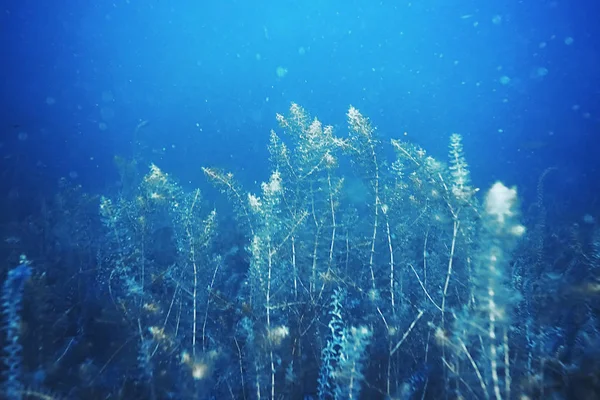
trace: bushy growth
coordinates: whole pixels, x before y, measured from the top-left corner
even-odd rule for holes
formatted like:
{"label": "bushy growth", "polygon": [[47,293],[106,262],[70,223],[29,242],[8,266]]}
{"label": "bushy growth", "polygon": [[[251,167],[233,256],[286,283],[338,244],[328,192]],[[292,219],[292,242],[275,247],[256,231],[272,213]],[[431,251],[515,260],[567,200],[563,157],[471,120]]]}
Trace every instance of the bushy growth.
{"label": "bushy growth", "polygon": [[[569,332],[566,321],[541,315],[542,308],[554,300],[536,285],[539,279],[556,288],[556,270],[542,268],[546,252],[543,211],[531,232],[522,225],[517,189],[496,182],[481,198],[473,185],[460,134],[450,134],[448,162],[437,160],[416,144],[394,139],[388,144],[396,156],[389,160],[386,141],[358,108],[348,108],[346,134],[312,117],[300,105],[292,104],[288,114],[275,116],[280,129],[271,131],[269,145],[271,171],[259,187],[244,189],[230,172],[211,167],[201,168],[209,182],[226,195],[233,215],[223,216],[207,206],[199,189],[187,189],[153,163],[142,177],[124,163],[121,191],[99,198],[99,216],[103,226],[94,245],[93,277],[98,282],[93,304],[100,304],[99,317],[91,318],[82,311],[77,324],[77,335],[45,365],[59,370],[66,357],[84,354],[95,339],[87,327],[109,323],[113,332],[98,360],[81,359],[71,394],[79,397],[166,399],[289,399],[549,398],[550,393],[567,394],[555,384],[563,376],[574,375],[573,365],[588,359],[581,349],[600,340],[597,312],[592,306],[578,310],[576,328]],[[7,275],[3,297],[8,341],[5,364],[10,368],[6,393],[16,399],[26,392],[19,382],[18,314],[22,281],[29,271],[18,267]],[[597,277],[597,231],[573,233],[585,238],[586,246],[571,246],[570,266],[587,265],[586,284],[575,293],[593,290]],[[64,308],[56,320],[67,319],[74,307]],[[533,256],[525,249],[533,243],[537,251]],[[575,267],[566,274],[575,281]],[[567,337],[573,344],[567,353]]]}
{"label": "bushy growth", "polygon": [[220,343],[217,336],[218,326],[210,318],[210,308],[221,259],[213,253],[213,239],[215,234],[216,212],[205,210],[199,190],[186,192],[170,177],[153,164],[136,189],[115,199],[102,197],[100,201],[100,213],[106,229],[106,241],[99,257],[102,281],[107,286],[112,304],[122,311],[134,330],[138,344],[138,378],[153,388],[159,376],[177,383],[182,393],[200,391],[210,378],[208,373],[218,356]]}

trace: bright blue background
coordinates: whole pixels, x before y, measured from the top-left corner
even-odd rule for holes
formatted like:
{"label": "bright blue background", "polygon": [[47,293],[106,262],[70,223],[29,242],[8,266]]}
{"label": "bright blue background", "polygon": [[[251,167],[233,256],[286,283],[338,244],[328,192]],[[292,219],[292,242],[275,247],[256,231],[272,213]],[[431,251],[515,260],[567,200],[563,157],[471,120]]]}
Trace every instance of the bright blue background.
{"label": "bright blue background", "polygon": [[[126,1],[62,2],[10,0],[0,6],[1,61],[0,100],[0,157],[15,170],[2,176],[6,191],[39,176],[35,184],[53,187],[61,175],[84,185],[88,190],[100,192],[118,180],[112,157],[134,155],[134,128],[142,121],[148,121],[138,139],[145,143],[143,162],[154,162],[186,184],[205,185],[200,166],[220,166],[233,171],[247,184],[266,179],[268,166],[266,146],[270,129],[276,128],[275,112],[285,113],[293,100],[345,136],[345,112],[351,103],[372,119],[384,142],[401,136],[419,143],[438,159],[446,158],[448,138],[452,132],[462,133],[475,184],[484,187],[499,179],[518,186],[525,199],[534,200],[538,177],[547,167],[558,166],[558,177],[553,179],[556,201],[569,202],[575,215],[596,206],[600,79],[600,10],[583,1],[387,1],[325,0],[315,1]],[[277,67],[288,69],[284,77],[277,76]],[[502,76],[511,80],[503,85]]]}

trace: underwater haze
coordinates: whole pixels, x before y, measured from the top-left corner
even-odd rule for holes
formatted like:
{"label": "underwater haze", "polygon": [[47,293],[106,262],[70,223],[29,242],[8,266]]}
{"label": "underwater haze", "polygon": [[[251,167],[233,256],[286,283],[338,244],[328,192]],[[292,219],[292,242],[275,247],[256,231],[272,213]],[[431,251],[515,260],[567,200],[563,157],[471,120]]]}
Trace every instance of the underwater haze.
{"label": "underwater haze", "polygon": [[0,391],[2,399],[455,399],[596,399],[600,392],[600,160],[600,43],[599,6],[590,1],[543,0],[483,2],[469,0],[379,1],[340,0],[182,1],[43,2],[7,0],[0,5],[0,273],[2,310],[0,336]]}

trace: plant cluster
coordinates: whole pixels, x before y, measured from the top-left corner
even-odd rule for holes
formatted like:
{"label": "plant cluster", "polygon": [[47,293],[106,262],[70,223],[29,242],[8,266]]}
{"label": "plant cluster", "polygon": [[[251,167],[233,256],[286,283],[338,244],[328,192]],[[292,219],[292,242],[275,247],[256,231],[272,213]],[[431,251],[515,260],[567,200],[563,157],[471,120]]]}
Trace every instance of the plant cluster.
{"label": "plant cluster", "polygon": [[[199,189],[187,190],[155,164],[138,180],[122,162],[125,183],[119,194],[98,199],[102,230],[93,246],[98,297],[84,304],[102,303],[100,315],[118,330],[106,344],[103,358],[82,361],[72,396],[112,395],[116,398],[183,399],[217,398],[248,399],[312,398],[341,399],[479,398],[483,399],[542,398],[567,391],[556,382],[574,375],[585,358],[580,349],[599,340],[596,308],[585,306],[577,324],[542,315],[559,287],[554,276],[558,267],[547,264],[548,242],[541,177],[536,216],[529,231],[522,225],[517,191],[497,181],[481,198],[472,183],[460,134],[451,134],[448,163],[434,159],[418,146],[395,138],[389,144],[396,154],[393,160],[386,158],[385,144],[368,118],[351,106],[347,112],[348,135],[341,135],[294,103],[286,115],[276,115],[280,130],[271,132],[269,143],[271,172],[257,193],[243,189],[232,174],[213,167],[202,168],[206,178],[229,198],[235,223],[230,227],[204,201]],[[21,346],[17,327],[25,282],[31,273],[29,261],[10,271],[3,292],[7,339],[5,362],[10,371],[5,393],[12,398],[38,395],[21,384]],[[564,261],[571,266],[566,273],[588,297],[597,288],[600,233],[573,229]],[[94,323],[77,320],[78,334],[60,351],[55,366],[73,352],[82,353],[95,342],[88,328],[99,324],[97,315]],[[574,265],[587,265],[585,276],[577,276]],[[580,373],[586,378],[597,377],[591,368]],[[545,292],[535,283],[543,279],[548,283]],[[54,312],[68,317],[72,308]],[[92,235],[81,235],[88,244]],[[242,238],[238,246],[231,238]]]}

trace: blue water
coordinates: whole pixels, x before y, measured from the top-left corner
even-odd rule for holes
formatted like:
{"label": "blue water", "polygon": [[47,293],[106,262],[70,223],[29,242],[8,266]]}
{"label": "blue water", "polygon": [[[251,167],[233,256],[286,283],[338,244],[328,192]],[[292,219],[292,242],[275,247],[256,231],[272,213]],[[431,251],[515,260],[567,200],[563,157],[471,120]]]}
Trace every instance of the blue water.
{"label": "blue water", "polygon": [[[252,298],[252,234],[238,221],[236,203],[208,180],[201,167],[217,167],[233,173],[243,191],[261,196],[261,182],[268,181],[276,164],[268,150],[271,130],[283,135],[275,117],[297,103],[343,138],[348,136],[347,110],[354,105],[376,128],[383,191],[396,179],[383,182],[396,157],[389,140],[398,139],[425,149],[431,157],[447,163],[450,134],[460,133],[478,208],[471,221],[475,230],[485,212],[484,195],[497,180],[518,190],[519,221],[527,228],[526,238],[506,252],[505,283],[512,291],[510,307],[517,309],[508,326],[531,324],[541,330],[553,329],[553,340],[515,335],[514,363],[528,363],[523,355],[534,348],[551,367],[515,369],[512,391],[501,385],[502,399],[527,394],[535,398],[584,398],[573,386],[598,390],[599,364],[578,356],[579,349],[600,346],[597,281],[600,258],[598,131],[600,127],[600,9],[590,1],[541,0],[490,2],[464,0],[386,1],[159,1],[54,2],[6,0],[0,6],[0,264],[3,278],[24,253],[32,261],[33,275],[24,292],[21,383],[23,399],[45,391],[68,398],[256,398],[255,382],[262,383],[262,398],[270,398],[270,354],[275,351],[277,398],[316,397],[320,355],[328,339],[330,296],[339,285],[365,302],[348,305],[349,325],[368,325],[374,334],[363,360],[362,398],[432,398],[436,396],[484,398],[476,375],[469,369],[468,390],[441,361],[441,349],[426,326],[442,326],[439,311],[427,300],[409,268],[397,296],[406,300],[401,318],[389,307],[389,298],[370,299],[367,265],[374,210],[382,205],[372,196],[372,171],[340,157],[339,177],[345,176],[344,187],[369,193],[350,201],[365,226],[349,276],[362,276],[354,286],[341,278],[322,292],[317,308],[312,292],[307,301],[316,311],[287,311],[273,318],[293,329],[281,348],[276,347],[260,312],[243,311]],[[193,333],[172,333],[167,346],[147,331],[153,324],[139,309],[151,300],[127,297],[136,291],[124,281],[112,282],[110,268],[126,268],[140,280],[139,259],[118,259],[110,222],[100,218],[101,196],[112,199],[119,214],[156,220],[146,246],[155,246],[145,280],[192,279],[187,275],[170,276],[158,265],[190,264],[169,253],[186,245],[170,238],[185,221],[203,221],[214,207],[218,214],[215,243],[205,257],[213,263],[202,278],[201,321],[207,308],[215,338],[192,363],[206,363],[210,378],[189,379],[179,359]],[[119,197],[135,203],[135,188],[153,163],[178,184],[181,207],[189,207],[196,187],[202,192],[202,216],[167,221],[154,210],[117,205]],[[439,248],[427,250],[438,263],[439,280],[427,287],[437,303],[442,299],[453,224],[438,226],[433,219],[430,225],[391,234],[396,248],[415,246],[416,259],[398,249],[397,265],[423,264],[423,235],[435,235]],[[306,226],[306,238],[298,231],[298,256],[309,271],[314,243],[326,261],[332,224],[324,224],[318,236],[309,222],[290,219],[283,226]],[[416,317],[417,310],[425,311],[404,354],[396,353],[392,391],[386,385],[388,351]],[[387,232],[382,219],[375,230],[376,271],[383,283],[388,274]],[[181,295],[178,284],[155,288],[145,281],[164,321],[172,300]],[[468,251],[480,254],[487,245],[478,234],[460,243],[458,273],[466,271]],[[452,309],[460,315],[468,290],[466,280],[450,285]],[[119,251],[142,255],[134,232],[123,226],[113,230],[131,241]],[[256,343],[240,332],[243,318],[252,319]],[[493,397],[489,357],[483,352],[482,371]],[[536,282],[553,294],[547,304],[534,295]],[[387,316],[401,333],[389,336],[378,314]],[[296,369],[294,390],[284,382],[291,363]],[[231,335],[247,346],[247,358],[237,351]],[[119,171],[118,165],[131,165],[130,183]],[[462,353],[447,362],[463,362],[462,369],[472,368]],[[314,327],[303,326],[302,313],[314,316]],[[556,319],[535,314],[555,306]],[[409,246],[399,239],[413,234],[420,239]],[[294,328],[311,330],[312,339],[298,336]],[[319,344],[302,347],[302,356],[294,343],[305,340]],[[281,264],[290,269],[291,249],[286,251]],[[278,284],[289,289],[291,280],[282,275]],[[438,349],[425,357],[425,343]],[[531,268],[527,278],[514,271]],[[341,246],[334,263],[343,263]],[[262,377],[251,360],[260,360]],[[341,244],[344,227],[335,232]],[[533,384],[539,374],[548,382]],[[144,364],[140,354],[154,355]],[[290,237],[279,233],[286,247]],[[519,278],[532,283],[520,287]]]}

